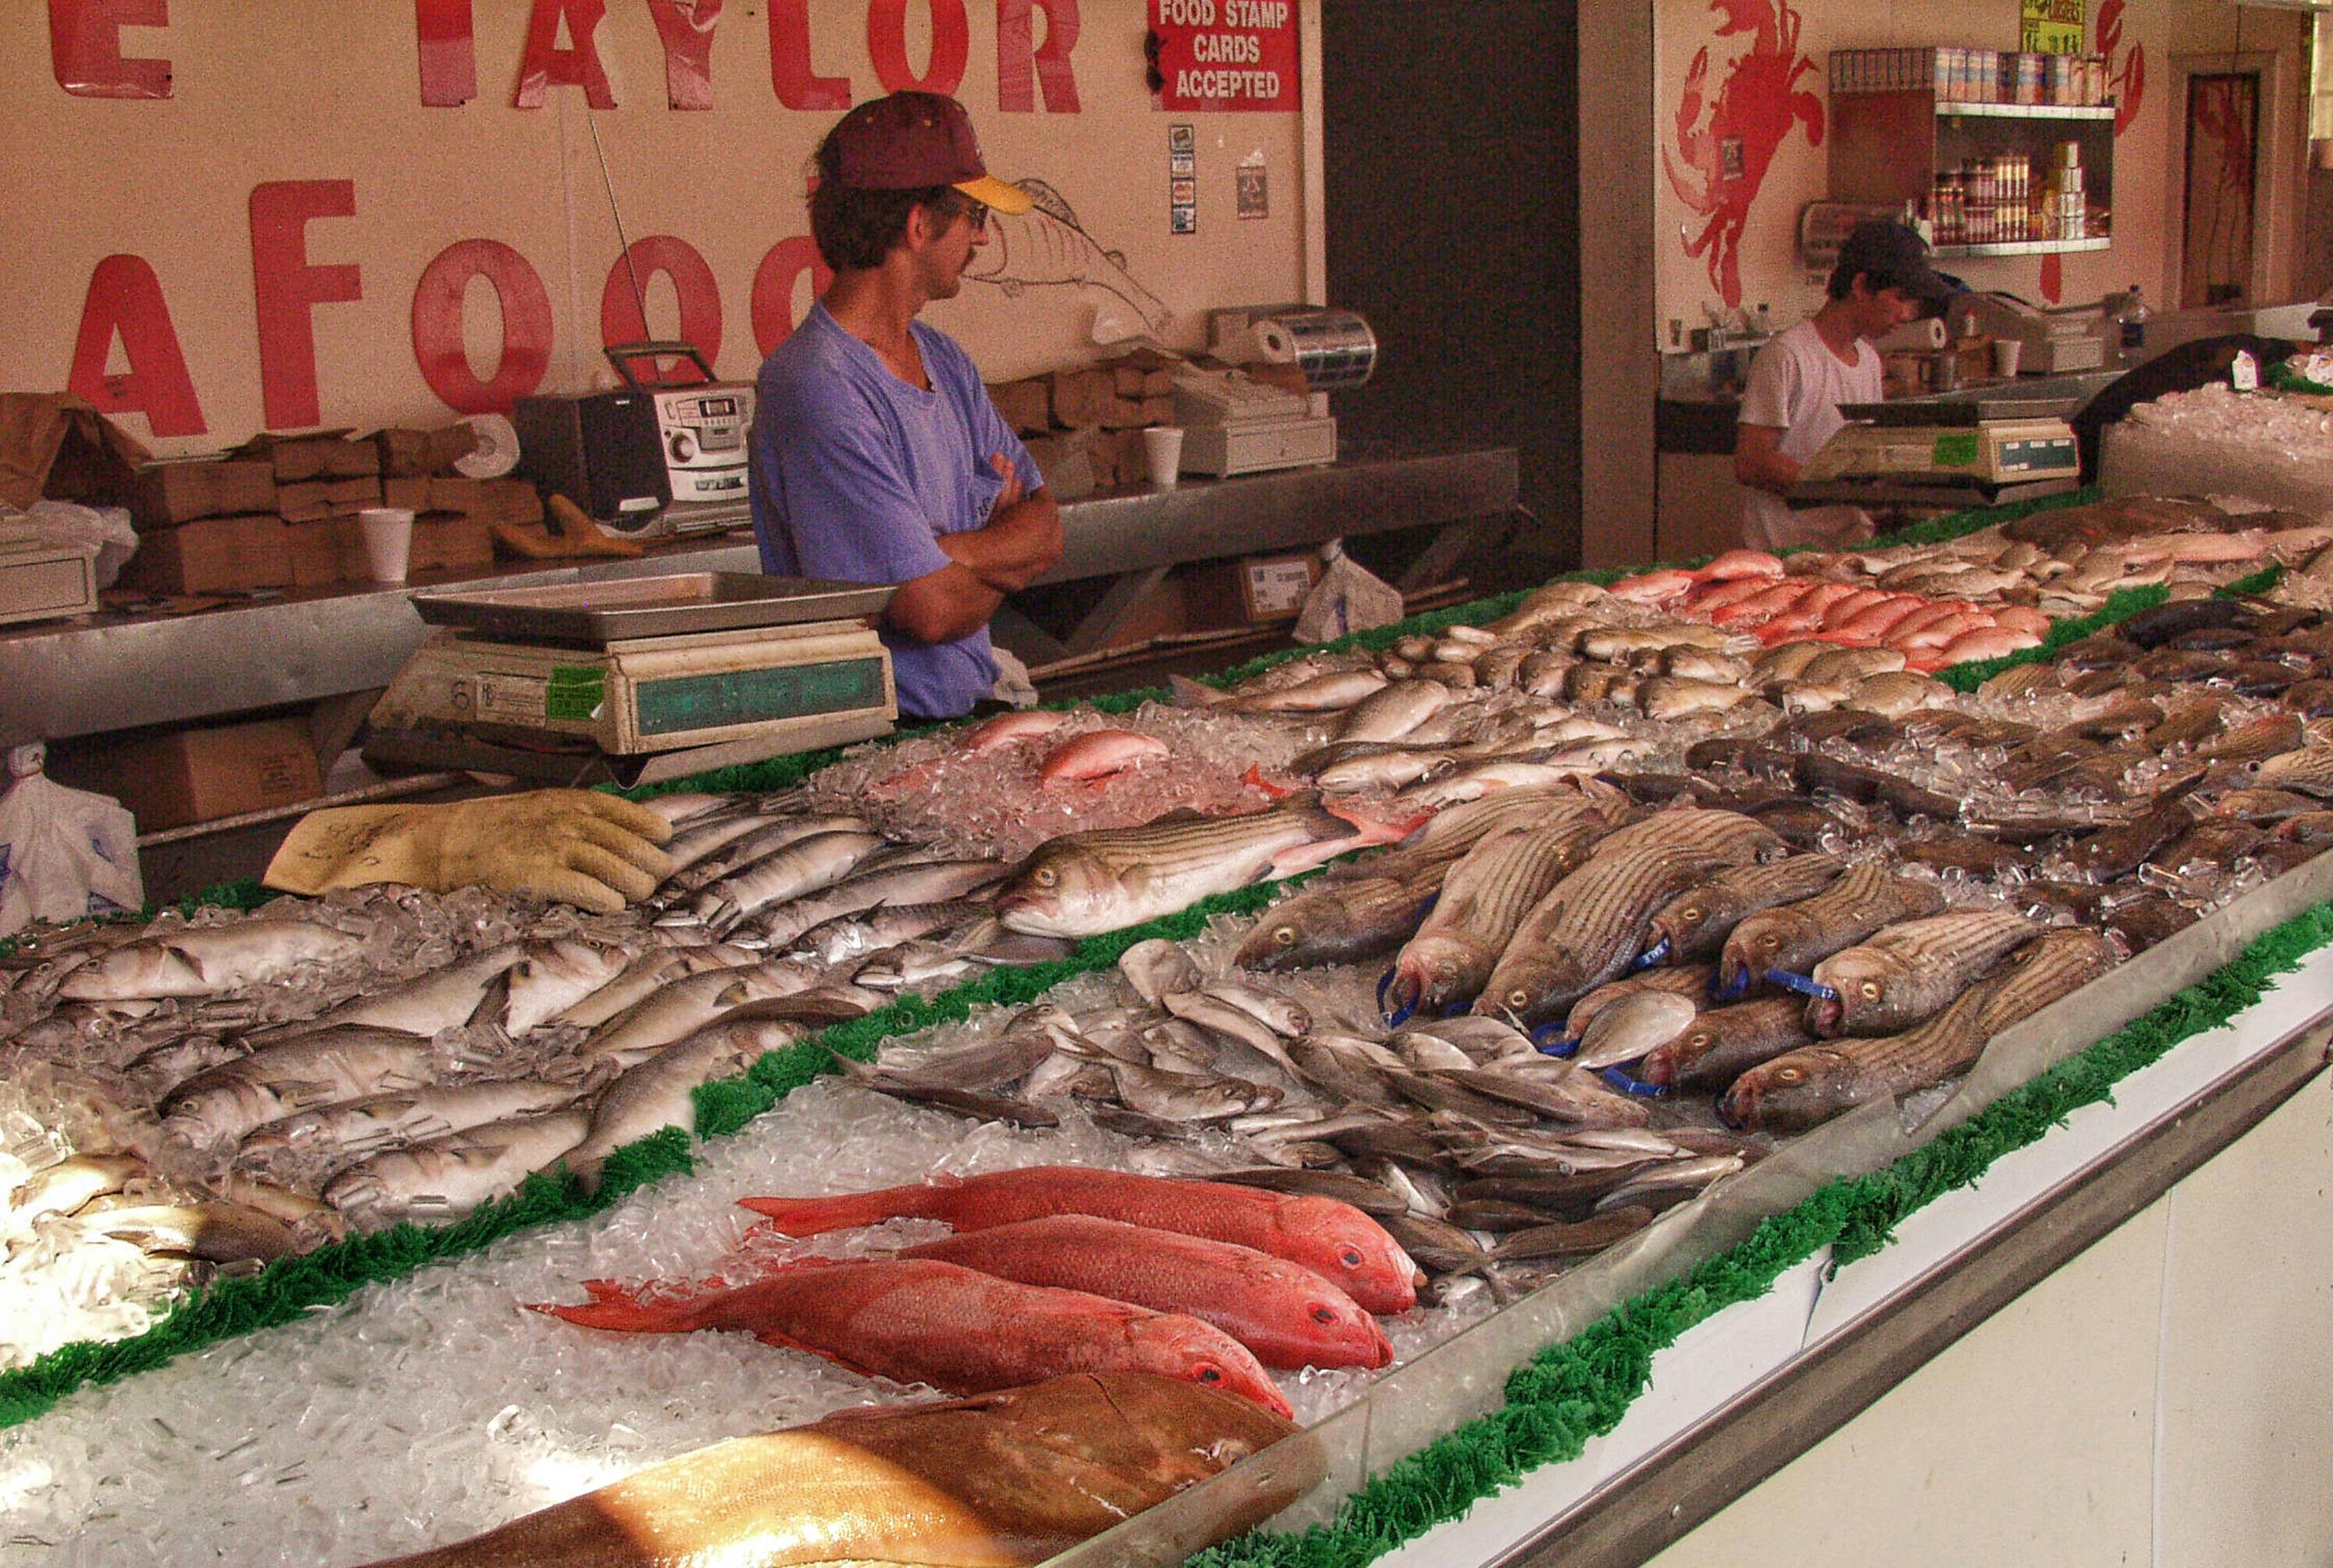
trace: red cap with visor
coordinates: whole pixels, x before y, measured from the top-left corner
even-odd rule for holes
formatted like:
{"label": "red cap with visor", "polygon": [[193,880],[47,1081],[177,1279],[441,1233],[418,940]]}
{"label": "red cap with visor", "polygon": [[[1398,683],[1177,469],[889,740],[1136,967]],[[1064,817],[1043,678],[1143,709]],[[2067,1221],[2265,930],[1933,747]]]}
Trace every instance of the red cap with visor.
{"label": "red cap with visor", "polygon": [[880,190],[917,189],[948,186],[1000,212],[1013,216],[1028,212],[1034,203],[1026,192],[987,174],[966,111],[953,98],[927,92],[901,91],[859,105],[830,131],[839,182],[848,188]]}

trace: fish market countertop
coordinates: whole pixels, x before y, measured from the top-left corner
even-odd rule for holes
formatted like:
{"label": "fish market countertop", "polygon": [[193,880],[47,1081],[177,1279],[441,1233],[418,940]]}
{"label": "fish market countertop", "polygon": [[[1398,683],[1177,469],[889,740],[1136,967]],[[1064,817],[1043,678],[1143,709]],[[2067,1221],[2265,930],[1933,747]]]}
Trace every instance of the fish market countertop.
{"label": "fish market countertop", "polygon": [[[742,531],[662,544],[640,558],[517,570],[480,578],[428,576],[394,586],[244,597],[191,614],[168,616],[106,611],[65,620],[0,628],[0,746],[187,721],[381,688],[422,641],[426,628],[408,602],[414,591],[543,585],[685,572],[759,572],[752,537]],[[1504,518],[1517,499],[1517,457],[1511,447],[1435,453],[1349,449],[1332,466],[1185,483],[1176,490],[1112,493],[1063,505],[1066,555],[1044,582],[1115,577],[1122,583],[1177,563],[1318,545],[1334,538],[1434,524],[1444,529],[1419,565],[1447,565],[1480,524]]]}

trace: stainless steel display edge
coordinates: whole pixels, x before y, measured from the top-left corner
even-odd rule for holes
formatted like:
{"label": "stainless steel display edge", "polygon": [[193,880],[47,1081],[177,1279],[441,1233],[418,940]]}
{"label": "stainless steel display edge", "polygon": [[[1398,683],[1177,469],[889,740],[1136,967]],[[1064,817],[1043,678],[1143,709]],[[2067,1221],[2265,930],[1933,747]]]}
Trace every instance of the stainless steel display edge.
{"label": "stainless steel display edge", "polygon": [[1834,1432],[2004,1306],[2123,1224],[2238,1140],[2325,1071],[2333,1034],[2333,1011],[2327,1011],[1963,1247],[1937,1260],[1918,1282],[1716,1409],[1495,1561],[1496,1568],[1631,1568],[1672,1544]]}
{"label": "stainless steel display edge", "polygon": [[[409,602],[411,593],[484,591],[698,571],[758,572],[758,553],[749,535],[720,534],[666,546],[644,557],[283,600],[168,618],[99,615],[66,623],[0,627],[0,744],[63,737],[231,714],[386,687],[427,631]],[[1518,497],[1518,459],[1511,447],[1463,452],[1354,457],[1326,467],[1188,483],[1176,489],[1097,497],[1063,505],[1067,553],[1046,582],[1104,576],[1152,566],[1312,545],[1332,539],[1507,514]]]}

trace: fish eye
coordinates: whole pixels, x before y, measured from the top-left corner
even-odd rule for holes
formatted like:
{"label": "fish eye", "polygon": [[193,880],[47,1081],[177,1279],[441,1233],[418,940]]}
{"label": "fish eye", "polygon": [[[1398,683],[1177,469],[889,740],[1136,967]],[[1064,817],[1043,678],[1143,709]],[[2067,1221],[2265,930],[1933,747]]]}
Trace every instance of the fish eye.
{"label": "fish eye", "polygon": [[1704,919],[1704,912],[1698,906],[1688,906],[1679,912],[1682,919],[1687,921],[1697,923]]}
{"label": "fish eye", "polygon": [[1051,867],[1039,867],[1033,871],[1032,880],[1040,887],[1048,888],[1054,886],[1058,879],[1057,874]]}
{"label": "fish eye", "polygon": [[1778,1082],[1793,1083],[1800,1082],[1804,1076],[1802,1070],[1795,1067],[1786,1067],[1777,1070],[1775,1076]]}
{"label": "fish eye", "polygon": [[1777,948],[1780,944],[1780,933],[1771,933],[1761,937],[1758,943],[1762,948],[1771,949]]}
{"label": "fish eye", "polygon": [[1876,999],[1879,996],[1881,988],[1877,981],[1866,980],[1859,987],[1862,996],[1867,999]]}
{"label": "fish eye", "polygon": [[1212,1385],[1221,1383],[1224,1379],[1224,1375],[1221,1368],[1212,1364],[1203,1364],[1197,1370],[1197,1380],[1203,1384]]}
{"label": "fish eye", "polygon": [[1311,1309],[1311,1314],[1315,1322],[1324,1324],[1333,1323],[1336,1315],[1333,1309],[1326,1303],[1316,1303]]}
{"label": "fish eye", "polygon": [[1272,929],[1270,939],[1276,945],[1282,948],[1291,948],[1297,943],[1298,932],[1291,927],[1282,926]]}
{"label": "fish eye", "polygon": [[1510,991],[1506,999],[1508,1005],[1519,1013],[1529,1005],[1531,998],[1530,993],[1518,989]]}
{"label": "fish eye", "polygon": [[1347,1246],[1339,1250],[1339,1260],[1346,1268],[1359,1268],[1363,1263],[1362,1255],[1357,1247]]}
{"label": "fish eye", "polygon": [[1704,1047],[1714,1044],[1714,1035],[1707,1030],[1696,1030],[1687,1036],[1686,1043],[1689,1046]]}

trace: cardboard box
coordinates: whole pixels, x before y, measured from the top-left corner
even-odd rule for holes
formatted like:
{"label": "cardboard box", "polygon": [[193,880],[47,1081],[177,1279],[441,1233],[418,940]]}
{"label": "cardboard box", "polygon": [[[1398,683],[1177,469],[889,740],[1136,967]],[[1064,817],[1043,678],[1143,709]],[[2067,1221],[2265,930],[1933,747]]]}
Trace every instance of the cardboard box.
{"label": "cardboard box", "polygon": [[277,512],[286,522],[296,524],[330,517],[334,515],[330,493],[331,488],[331,483],[319,478],[291,482],[279,482],[277,488]]}
{"label": "cardboard box", "polygon": [[1221,629],[1293,620],[1323,569],[1316,554],[1299,552],[1195,564],[1185,572],[1186,601],[1189,621],[1195,629]]}
{"label": "cardboard box", "polygon": [[322,794],[321,774],[307,726],[300,720],[271,720],[135,738],[80,759],[73,770],[75,785],[114,796],[131,811],[142,833],[315,800]]}
{"label": "cardboard box", "polygon": [[1018,436],[1027,437],[1042,435],[1052,428],[1053,420],[1049,380],[1040,376],[990,387],[989,391],[1005,422]]}
{"label": "cardboard box", "polygon": [[279,484],[378,476],[381,469],[381,451],[375,440],[350,440],[345,430],[295,437],[262,433],[235,449],[235,454],[264,461],[271,465]]}
{"label": "cardboard box", "polygon": [[373,476],[327,481],[324,486],[325,497],[333,516],[353,516],[361,510],[383,505],[380,481]]}
{"label": "cardboard box", "polygon": [[138,469],[150,459],[146,447],[84,399],[72,393],[0,392],[0,501],[23,509],[45,497],[98,505],[126,505]]}
{"label": "cardboard box", "polygon": [[152,463],[139,469],[130,502],[133,523],[142,532],[208,517],[277,511],[276,484],[273,468],[264,462],[208,459]]}
{"label": "cardboard box", "polygon": [[324,518],[289,525],[287,531],[290,545],[293,587],[315,588],[360,581],[369,574],[359,524],[353,518]]}
{"label": "cardboard box", "polygon": [[290,528],[282,516],[269,515],[247,515],[199,520],[145,534],[120,576],[122,583],[157,592],[178,594],[243,591],[290,585],[293,582]]}
{"label": "cardboard box", "polygon": [[433,573],[483,572],[491,570],[494,560],[493,535],[487,520],[453,513],[427,513],[417,515],[408,571],[413,574]]}
{"label": "cardboard box", "polygon": [[422,476],[450,472],[456,461],[477,449],[476,429],[466,422],[431,430],[384,428],[374,435],[379,451],[382,475],[392,477]]}

